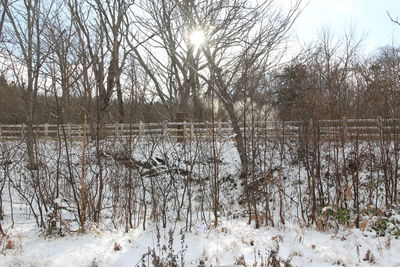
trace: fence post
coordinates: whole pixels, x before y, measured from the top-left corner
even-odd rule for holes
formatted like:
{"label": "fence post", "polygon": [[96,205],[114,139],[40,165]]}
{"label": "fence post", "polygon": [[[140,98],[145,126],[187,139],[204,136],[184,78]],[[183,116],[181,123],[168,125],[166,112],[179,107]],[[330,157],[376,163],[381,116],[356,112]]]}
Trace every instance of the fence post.
{"label": "fence post", "polygon": [[177,137],[177,142],[180,143],[184,142],[185,137],[184,120],[184,113],[180,112],[178,112],[177,115],[176,123]]}
{"label": "fence post", "polygon": [[124,138],[125,134],[125,123],[120,123],[119,126],[119,133],[121,138]]}
{"label": "fence post", "polygon": [[202,138],[204,138],[204,140],[208,140],[211,139],[211,136],[209,136],[209,128],[208,124],[209,125],[208,121],[205,121],[204,124],[204,131],[202,131]]}
{"label": "fence post", "polygon": [[168,128],[168,123],[165,121],[163,121],[162,126],[162,137],[165,138],[168,132],[167,130]]}
{"label": "fence post", "polygon": [[380,140],[383,140],[384,138],[384,134],[383,127],[382,118],[380,115],[378,118],[379,135]]}
{"label": "fence post", "polygon": [[218,129],[218,137],[221,139],[223,139],[222,128],[222,122],[219,120],[217,123],[218,127],[217,125]]}
{"label": "fence post", "polygon": [[144,133],[144,126],[142,121],[140,121],[139,124],[139,140],[145,140],[143,139],[144,137],[143,138]]}
{"label": "fence post", "polygon": [[187,134],[187,123],[185,120],[183,123],[183,142],[187,141],[186,140]]}
{"label": "fence post", "polygon": [[190,127],[190,137],[192,141],[195,137],[194,125],[193,122],[191,122]]}
{"label": "fence post", "polygon": [[115,138],[118,138],[119,134],[119,130],[118,132],[119,128],[118,130],[119,126],[117,121],[114,126]]}
{"label": "fence post", "polygon": [[22,124],[21,127],[21,136],[19,137],[24,138],[25,134],[25,129],[24,131],[25,125],[26,124]]}
{"label": "fence post", "polygon": [[72,128],[71,123],[68,123],[68,138],[71,139],[72,137]]}
{"label": "fence post", "polygon": [[47,138],[48,134],[48,123],[45,123],[44,127],[45,129],[45,135]]}
{"label": "fence post", "polygon": [[2,125],[0,123],[0,139],[2,136]]}
{"label": "fence post", "polygon": [[343,117],[343,138],[344,144],[348,138],[347,124],[347,120],[346,117]]}

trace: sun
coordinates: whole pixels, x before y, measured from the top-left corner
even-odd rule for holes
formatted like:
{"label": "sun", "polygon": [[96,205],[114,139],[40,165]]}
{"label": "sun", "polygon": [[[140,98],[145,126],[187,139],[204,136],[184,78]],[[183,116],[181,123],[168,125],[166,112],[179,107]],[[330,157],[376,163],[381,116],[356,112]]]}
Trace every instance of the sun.
{"label": "sun", "polygon": [[189,35],[189,40],[190,44],[198,48],[199,47],[205,43],[207,38],[205,32],[201,29],[196,29],[192,31],[191,31]]}

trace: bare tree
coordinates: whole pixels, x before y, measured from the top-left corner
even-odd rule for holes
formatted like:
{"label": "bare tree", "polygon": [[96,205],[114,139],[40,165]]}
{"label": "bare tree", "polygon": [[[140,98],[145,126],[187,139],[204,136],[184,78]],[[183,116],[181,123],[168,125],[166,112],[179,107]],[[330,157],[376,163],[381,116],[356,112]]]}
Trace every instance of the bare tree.
{"label": "bare tree", "polygon": [[[138,62],[150,78],[157,94],[161,101],[169,107],[171,116],[183,120],[190,118],[201,118],[202,114],[203,106],[200,99],[200,95],[203,88],[199,81],[199,78],[192,69],[199,71],[205,68],[199,57],[199,51],[190,40],[189,33],[194,25],[188,24],[186,19],[182,14],[180,7],[181,4],[173,1],[158,1],[149,0],[143,1],[138,4],[143,12],[142,16],[136,16],[130,20],[131,23],[135,22],[140,26],[138,33],[130,32],[130,45]],[[194,108],[190,110],[190,100],[194,104]],[[183,5],[187,6],[189,2],[184,2]]]}
{"label": "bare tree", "polygon": [[292,60],[284,69],[280,69],[276,75],[277,105],[282,119],[293,120],[305,120],[306,122],[310,119],[336,119],[353,115],[352,105],[355,98],[355,83],[360,49],[363,37],[358,38],[354,29],[350,29],[345,33],[343,37],[337,38],[327,29],[323,29],[317,42],[313,44],[299,56]]}
{"label": "bare tree", "polygon": [[79,86],[79,81],[82,77],[82,64],[79,57],[79,43],[76,36],[76,32],[73,26],[73,22],[69,19],[64,5],[61,5],[57,16],[48,24],[44,35],[45,41],[52,45],[50,46],[51,50],[47,64],[45,64],[45,74],[49,76],[55,87],[57,91],[53,92],[56,99],[61,92],[60,113],[62,123],[70,122],[76,114],[76,107],[72,106],[72,98],[76,98],[84,95],[78,90]]}
{"label": "bare tree", "polygon": [[90,67],[95,77],[97,94],[98,94],[97,113],[97,121],[101,122],[107,114],[107,110],[110,104],[114,92],[116,91],[119,105],[119,116],[118,120],[122,122],[124,116],[123,103],[123,97],[121,89],[120,79],[125,60],[128,54],[123,45],[127,30],[127,26],[124,22],[126,14],[133,2],[132,1],[118,0],[103,2],[98,0],[79,2],[76,0],[70,0],[68,3],[74,25],[81,43],[83,43],[90,59]]}
{"label": "bare tree", "polygon": [[[359,81],[363,88],[358,93],[358,97],[357,101],[360,105],[364,106],[358,113],[365,117],[376,116],[380,116],[390,118],[399,116],[399,90],[400,82],[398,75],[400,68],[400,49],[395,47],[385,47],[380,49],[377,53],[358,66],[357,70],[360,75]],[[370,102],[372,101],[377,104],[369,107],[366,103]]]}
{"label": "bare tree", "polygon": [[3,8],[2,9],[0,21],[0,36],[1,36],[3,31],[3,27],[6,15],[6,9],[3,7],[8,5],[7,0],[6,2],[5,0],[4,5],[2,5]]}
{"label": "bare tree", "polygon": [[209,85],[211,90],[215,90],[217,96],[229,115],[235,135],[236,143],[243,169],[243,173],[247,173],[248,161],[242,132],[240,128],[240,120],[235,110],[235,95],[242,89],[239,82],[248,74],[262,67],[272,68],[278,61],[287,33],[300,13],[301,9],[301,1],[295,1],[290,9],[285,12],[281,11],[276,5],[275,1],[269,0],[254,4],[244,1],[219,0],[221,1],[202,1],[198,3],[190,2],[186,5],[179,5],[189,24],[204,29],[208,40],[201,48],[207,63],[209,73],[208,77],[204,75],[200,75]]}
{"label": "bare tree", "polygon": [[41,82],[40,73],[42,67],[49,53],[44,50],[42,36],[45,26],[50,22],[50,11],[53,7],[53,2],[34,0],[29,0],[21,2],[10,2],[3,0],[1,3],[7,17],[6,32],[7,36],[4,43],[8,52],[10,60],[12,60],[14,78],[19,86],[23,91],[26,110],[27,121],[26,137],[27,141],[28,163],[28,169],[37,169],[37,163],[35,158],[34,135],[32,126],[35,119],[35,110],[37,102],[37,97]]}

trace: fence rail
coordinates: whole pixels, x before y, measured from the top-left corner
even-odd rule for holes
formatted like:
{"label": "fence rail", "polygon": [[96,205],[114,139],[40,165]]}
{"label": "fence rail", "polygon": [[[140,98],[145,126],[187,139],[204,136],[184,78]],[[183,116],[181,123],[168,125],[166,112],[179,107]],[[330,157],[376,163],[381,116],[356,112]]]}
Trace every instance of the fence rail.
{"label": "fence rail", "polygon": [[[85,131],[89,136],[93,136],[98,133],[107,138],[155,138],[168,137],[182,140],[200,138],[211,138],[213,132],[217,138],[234,138],[233,131],[230,122],[226,122],[218,121],[213,123],[205,121],[206,122],[165,122],[161,123],[105,124],[100,128],[95,125],[69,124],[58,125],[50,124],[44,124],[34,125],[33,128],[36,138],[54,138],[65,137],[71,139],[78,139],[83,137]],[[301,134],[316,135],[323,140],[331,140],[346,139],[350,140],[355,138],[364,139],[372,139],[391,138],[400,134],[400,119],[396,118],[379,118],[377,119],[359,119],[292,121],[266,121],[253,123],[247,123],[245,128],[243,124],[241,127],[242,133],[253,136],[267,138],[279,138],[283,137],[292,138],[296,138]],[[5,140],[9,139],[13,140],[23,138],[26,136],[27,125],[0,125],[0,140]]]}

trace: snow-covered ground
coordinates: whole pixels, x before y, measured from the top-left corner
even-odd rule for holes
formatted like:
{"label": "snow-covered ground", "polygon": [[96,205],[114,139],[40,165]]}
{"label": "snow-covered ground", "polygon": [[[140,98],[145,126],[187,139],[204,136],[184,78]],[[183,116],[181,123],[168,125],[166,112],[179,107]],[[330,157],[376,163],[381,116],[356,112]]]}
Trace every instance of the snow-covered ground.
{"label": "snow-covered ground", "polygon": [[[52,238],[48,239],[41,237],[39,231],[21,226],[9,231],[9,239],[15,243],[15,249],[5,249],[0,257],[0,266],[141,266],[143,260],[147,266],[152,266],[152,256],[147,254],[150,249],[154,249],[156,254],[162,259],[166,259],[171,250],[176,259],[179,267],[183,258],[184,266],[199,266],[200,261],[204,261],[206,266],[230,265],[244,263],[248,266],[261,266],[272,259],[268,257],[273,251],[277,252],[277,258],[284,262],[296,266],[400,266],[400,240],[378,237],[375,234],[354,229],[343,229],[337,232],[320,232],[297,225],[289,225],[275,228],[267,227],[256,229],[242,220],[224,221],[215,229],[208,229],[205,225],[197,224],[192,233],[179,234],[179,225],[177,225],[173,234],[173,251],[169,248],[170,240],[169,229],[160,229],[160,242],[157,241],[157,228],[150,224],[147,230],[136,229],[129,232],[91,229],[87,234],[75,234],[61,238]],[[114,250],[115,243],[120,246],[121,250]],[[370,257],[366,257],[369,249]]]}

